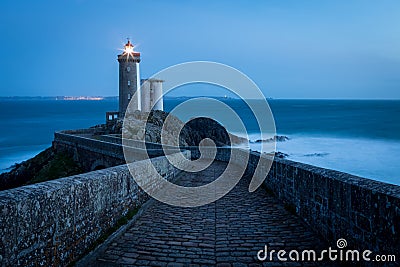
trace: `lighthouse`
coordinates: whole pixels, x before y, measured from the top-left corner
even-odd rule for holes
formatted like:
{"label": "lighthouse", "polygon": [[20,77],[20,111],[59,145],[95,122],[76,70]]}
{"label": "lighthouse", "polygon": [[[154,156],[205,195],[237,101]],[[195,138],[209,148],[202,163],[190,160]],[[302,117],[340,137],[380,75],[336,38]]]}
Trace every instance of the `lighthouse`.
{"label": "lighthouse", "polygon": [[125,114],[129,104],[132,101],[129,107],[131,111],[140,110],[146,112],[153,110],[163,110],[163,97],[162,84],[163,80],[157,79],[140,79],[139,63],[141,59],[139,52],[134,51],[134,47],[128,38],[128,41],[125,45],[122,53],[118,55],[119,69],[119,117],[123,117]]}
{"label": "lighthouse", "polygon": [[129,103],[132,100],[131,108],[134,110],[141,110],[141,99],[140,92],[136,93],[140,88],[140,73],[139,69],[140,57],[140,53],[135,51],[134,52],[134,47],[128,38],[128,42],[125,44],[123,52],[118,56],[119,68],[119,113],[122,118],[125,113]]}

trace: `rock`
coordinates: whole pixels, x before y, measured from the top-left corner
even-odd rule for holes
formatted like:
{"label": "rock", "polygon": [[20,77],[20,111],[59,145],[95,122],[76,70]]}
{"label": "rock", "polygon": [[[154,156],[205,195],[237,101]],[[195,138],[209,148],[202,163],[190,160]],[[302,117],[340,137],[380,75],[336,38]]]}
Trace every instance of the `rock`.
{"label": "rock", "polygon": [[274,137],[276,142],[284,142],[290,139],[286,136],[276,136]]}
{"label": "rock", "polygon": [[237,136],[228,132],[229,135],[233,144],[238,145],[238,144],[247,143],[249,140],[243,137]]}
{"label": "rock", "polygon": [[[153,111],[149,113],[136,111],[126,117],[123,125],[122,120],[118,120],[111,128],[111,132],[118,134],[122,133],[125,138],[149,142],[157,143],[161,143],[161,134],[162,130],[165,144],[170,145],[179,145],[174,143],[174,137],[179,136],[179,129],[183,127],[183,123],[178,119],[171,115],[169,119],[171,123],[163,128],[164,123],[168,115],[168,113],[161,111]],[[184,145],[188,144],[183,140],[179,141]],[[147,122],[145,122],[146,116],[147,118]]]}
{"label": "rock", "polygon": [[[161,133],[163,130],[163,137],[165,145],[180,146],[197,146],[202,139],[209,138],[213,140],[217,146],[229,146],[231,137],[233,144],[239,144],[247,141],[248,140],[228,133],[225,128],[213,119],[203,117],[194,119],[185,124],[176,117],[163,111],[152,111],[148,113],[136,111],[125,117],[125,121],[123,126],[122,120],[117,120],[114,125],[108,127],[105,131],[116,134],[121,133],[127,138],[149,142],[157,143],[161,143]],[[167,117],[169,115],[168,125],[164,125]],[[144,121],[147,115],[147,123]],[[176,141],[179,140],[179,145]]]}
{"label": "rock", "polygon": [[304,156],[309,157],[324,157],[330,154],[328,153],[313,153],[309,154],[305,154]]}
{"label": "rock", "polygon": [[217,146],[230,146],[231,144],[229,135],[225,128],[220,124],[216,121],[210,118],[203,117],[199,117],[189,121],[184,127],[181,132],[182,138],[191,146],[198,146],[201,140],[208,138],[212,139]]}
{"label": "rock", "polygon": [[276,153],[275,151],[275,157],[280,158],[287,158],[289,155],[285,153],[277,151]]}
{"label": "rock", "polygon": [[255,141],[251,141],[251,143],[255,143],[268,142],[273,142],[271,141],[280,142],[284,142],[288,140],[291,140],[286,136],[281,136],[277,135],[272,138],[266,139],[259,139]]}

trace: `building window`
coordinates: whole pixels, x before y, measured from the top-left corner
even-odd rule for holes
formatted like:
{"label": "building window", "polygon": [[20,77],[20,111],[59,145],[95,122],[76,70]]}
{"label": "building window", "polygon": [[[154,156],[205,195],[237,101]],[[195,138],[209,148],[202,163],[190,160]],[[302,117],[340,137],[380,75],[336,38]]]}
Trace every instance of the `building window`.
{"label": "building window", "polygon": [[128,81],[128,86],[132,85],[131,84],[131,81],[129,79]]}
{"label": "building window", "polygon": [[129,93],[128,93],[128,100],[132,99],[131,98],[131,94]]}
{"label": "building window", "polygon": [[131,68],[129,66],[126,68],[127,72],[130,72]]}

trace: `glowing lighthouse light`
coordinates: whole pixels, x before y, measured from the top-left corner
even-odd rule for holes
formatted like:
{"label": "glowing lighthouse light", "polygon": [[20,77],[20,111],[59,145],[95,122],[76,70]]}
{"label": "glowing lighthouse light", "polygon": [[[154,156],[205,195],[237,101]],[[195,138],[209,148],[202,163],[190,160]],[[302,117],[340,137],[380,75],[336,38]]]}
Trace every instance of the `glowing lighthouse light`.
{"label": "glowing lighthouse light", "polygon": [[134,50],[132,49],[134,48],[132,44],[128,38],[128,42],[124,47],[124,53],[127,54],[133,54]]}
{"label": "glowing lighthouse light", "polygon": [[[140,58],[140,53],[135,51],[134,52],[134,47],[132,43],[130,41],[128,37],[128,41],[124,46],[124,47],[122,55],[126,57],[126,60],[129,60],[129,58]],[[140,62],[140,59],[139,60]]]}

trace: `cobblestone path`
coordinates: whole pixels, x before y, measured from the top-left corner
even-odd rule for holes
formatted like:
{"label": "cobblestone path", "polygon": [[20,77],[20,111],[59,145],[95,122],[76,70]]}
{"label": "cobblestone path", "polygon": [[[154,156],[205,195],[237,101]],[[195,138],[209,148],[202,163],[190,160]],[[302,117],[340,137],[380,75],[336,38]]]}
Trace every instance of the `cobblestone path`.
{"label": "cobblestone path", "polygon": [[[256,192],[248,193],[249,178],[244,177],[229,194],[215,202],[201,207],[193,208],[183,208],[170,206],[156,201],[123,233],[92,255],[89,263],[85,262],[85,266],[216,266],[290,266],[303,266],[299,263],[293,262],[260,262],[257,258],[257,252],[267,245],[269,251],[284,249],[288,252],[293,249],[299,250],[308,249],[328,248],[327,244],[320,240],[318,236],[306,227],[297,216],[290,214],[279,201],[267,193],[265,189],[259,188]],[[212,166],[198,174],[182,174],[177,184],[194,186],[210,182],[224,170],[225,164],[220,162],[214,162]]]}

